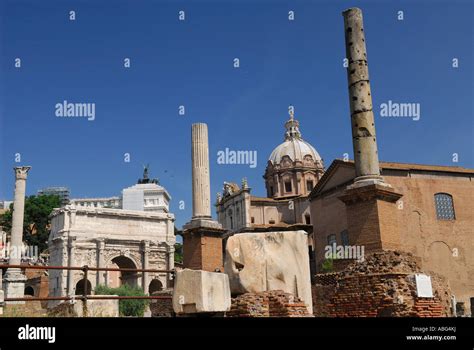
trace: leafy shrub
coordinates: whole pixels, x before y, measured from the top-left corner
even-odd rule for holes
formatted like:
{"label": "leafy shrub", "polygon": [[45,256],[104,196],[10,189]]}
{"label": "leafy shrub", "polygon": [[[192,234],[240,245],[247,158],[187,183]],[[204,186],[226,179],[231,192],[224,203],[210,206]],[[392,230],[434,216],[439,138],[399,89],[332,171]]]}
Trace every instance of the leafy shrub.
{"label": "leafy shrub", "polygon": [[324,260],[321,267],[323,272],[327,273],[328,272],[332,272],[334,267],[333,266],[333,259],[329,258]]}
{"label": "leafy shrub", "polygon": [[[119,310],[120,316],[131,316],[142,317],[146,308],[148,304],[148,300],[144,299],[131,299],[127,300],[119,300]],[[112,288],[102,285],[97,286],[95,290],[95,294],[100,295],[107,295],[130,296],[146,296],[141,288],[125,284],[117,288]]]}

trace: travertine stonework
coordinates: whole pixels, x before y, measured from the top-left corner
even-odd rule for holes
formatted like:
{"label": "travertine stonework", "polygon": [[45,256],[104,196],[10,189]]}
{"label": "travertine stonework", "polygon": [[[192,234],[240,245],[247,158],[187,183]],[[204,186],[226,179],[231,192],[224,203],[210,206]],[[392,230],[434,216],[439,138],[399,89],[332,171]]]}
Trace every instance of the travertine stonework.
{"label": "travertine stonework", "polygon": [[290,293],[304,301],[310,313],[312,312],[311,288],[309,258],[307,252],[307,239],[306,232],[299,231],[245,233],[234,234],[227,240],[224,269],[229,278],[232,295],[278,290]]}
{"label": "travertine stonework", "polygon": [[192,194],[193,202],[193,218],[211,218],[210,205],[210,184],[209,161],[208,132],[207,125],[203,123],[196,123],[192,125],[192,180],[193,178],[192,186],[193,190]]}
{"label": "travertine stonework", "polygon": [[[50,265],[67,266],[115,267],[126,268],[174,269],[174,246],[175,242],[174,227],[174,215],[169,213],[158,213],[108,209],[77,208],[72,206],[66,206],[65,208],[57,209],[51,214],[51,221],[52,227],[49,239]],[[160,285],[164,288],[172,287],[172,281],[167,273],[126,273],[102,272],[96,273],[89,270],[88,277],[92,292],[97,284],[107,284],[113,286],[117,286],[124,283],[141,286],[147,294],[153,280],[159,280],[154,285]],[[83,288],[78,282],[82,280],[83,273],[79,271],[70,272],[53,269],[50,273],[50,296],[60,296],[73,295],[77,293],[77,288]]]}
{"label": "travertine stonework", "polygon": [[192,125],[192,185],[193,207],[193,215],[190,222],[183,226],[183,263],[186,268],[213,272],[217,270],[221,271],[223,267],[222,244],[222,237],[225,232],[222,228],[221,224],[213,220],[211,216],[210,201],[210,184],[208,134],[207,125],[203,123],[197,123]]}
{"label": "travertine stonework", "polygon": [[353,8],[343,11],[345,32],[346,56],[349,62],[347,70],[348,74],[349,100],[351,115],[352,132],[354,156],[356,167],[356,171],[357,181],[380,178],[375,126],[372,105],[372,100],[369,77],[366,46],[362,15],[362,11],[357,8]]}
{"label": "travertine stonework", "polygon": [[229,280],[227,275],[223,273],[218,273],[199,270],[185,269],[177,272],[173,293],[173,308],[176,314],[185,314],[206,313],[225,312],[231,309],[231,295],[229,285]]}

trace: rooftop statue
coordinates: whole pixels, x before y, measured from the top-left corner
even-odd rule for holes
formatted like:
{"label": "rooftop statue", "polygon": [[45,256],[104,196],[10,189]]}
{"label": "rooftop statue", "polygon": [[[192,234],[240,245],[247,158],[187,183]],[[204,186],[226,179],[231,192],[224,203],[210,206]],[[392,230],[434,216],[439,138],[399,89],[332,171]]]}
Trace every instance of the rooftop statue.
{"label": "rooftop statue", "polygon": [[157,179],[150,179],[148,174],[149,172],[149,164],[142,166],[144,167],[143,176],[141,179],[138,179],[138,184],[150,184],[148,183],[155,184],[159,184],[159,180]]}

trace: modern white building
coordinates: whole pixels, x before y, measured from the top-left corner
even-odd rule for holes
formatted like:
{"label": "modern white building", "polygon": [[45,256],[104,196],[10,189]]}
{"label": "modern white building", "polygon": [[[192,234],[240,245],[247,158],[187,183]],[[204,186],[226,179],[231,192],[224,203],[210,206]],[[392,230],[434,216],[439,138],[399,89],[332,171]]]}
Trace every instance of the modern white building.
{"label": "modern white building", "polygon": [[156,183],[140,183],[122,190],[122,209],[127,210],[133,210],[157,212],[168,213],[169,211],[169,202],[171,198],[166,189]]}
{"label": "modern white building", "polygon": [[70,204],[80,208],[102,208],[119,209],[151,212],[168,213],[169,211],[169,204],[171,197],[165,188],[160,185],[159,184],[157,179],[150,179],[148,176],[148,167],[144,168],[143,178],[139,179],[137,184],[122,190],[122,196],[118,196],[97,198],[91,198],[71,199]]}

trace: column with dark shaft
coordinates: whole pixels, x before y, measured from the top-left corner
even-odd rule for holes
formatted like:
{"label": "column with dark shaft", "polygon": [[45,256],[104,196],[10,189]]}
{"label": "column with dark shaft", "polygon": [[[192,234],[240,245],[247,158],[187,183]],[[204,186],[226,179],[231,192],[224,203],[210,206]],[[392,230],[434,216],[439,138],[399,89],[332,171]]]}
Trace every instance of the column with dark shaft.
{"label": "column with dark shaft", "polygon": [[379,182],[383,181],[380,175],[376,136],[372,106],[372,100],[369,77],[365,37],[363,24],[362,11],[357,8],[353,8],[343,11],[345,32],[346,56],[349,62],[348,69],[348,81],[351,117],[354,158],[355,162],[356,176],[355,182],[367,181],[372,182]]}
{"label": "column with dark shaft", "polygon": [[[27,173],[32,168],[28,166],[14,167],[15,175],[15,184],[14,199],[12,223],[10,248],[9,263],[11,265],[21,265],[21,255],[23,240],[23,231],[24,211]],[[24,290],[26,278],[25,276],[19,268],[8,268],[5,274],[4,281],[5,281],[4,290],[7,298],[20,298],[24,297]]]}

